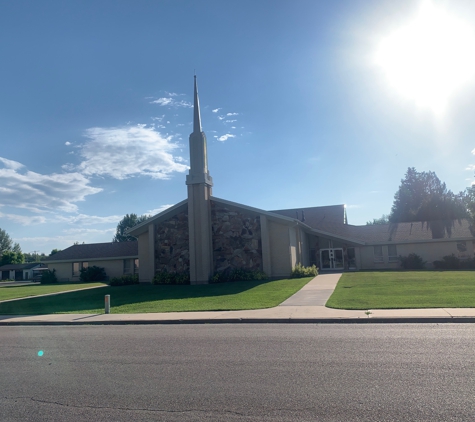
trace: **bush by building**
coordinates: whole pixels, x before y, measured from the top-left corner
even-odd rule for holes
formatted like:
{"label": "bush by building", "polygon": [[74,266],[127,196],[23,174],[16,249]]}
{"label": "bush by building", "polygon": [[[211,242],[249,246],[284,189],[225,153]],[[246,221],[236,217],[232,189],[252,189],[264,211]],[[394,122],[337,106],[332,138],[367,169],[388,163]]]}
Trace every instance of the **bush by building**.
{"label": "bush by building", "polygon": [[293,278],[313,277],[318,275],[318,268],[314,265],[306,267],[299,263],[292,269],[292,271],[290,277]]}
{"label": "bush by building", "polygon": [[109,285],[112,286],[123,286],[128,285],[139,284],[139,279],[137,275],[124,275],[120,277],[114,277],[109,280]]}
{"label": "bush by building", "polygon": [[169,272],[165,270],[156,273],[156,274],[152,282],[154,284],[183,285],[190,284],[190,278],[189,273],[183,273]]}
{"label": "bush by building", "polygon": [[42,272],[40,282],[42,284],[48,284],[57,283],[58,281],[56,274],[55,275],[56,271],[55,269],[51,270],[47,270]]}
{"label": "bush by building", "polygon": [[415,253],[411,253],[407,256],[399,256],[399,261],[402,268],[408,270],[417,270],[424,269],[425,267],[426,262],[419,255]]}
{"label": "bush by building", "polygon": [[94,282],[105,281],[107,278],[107,276],[104,268],[96,266],[91,266],[86,268],[82,268],[80,271],[80,280],[83,282]]}

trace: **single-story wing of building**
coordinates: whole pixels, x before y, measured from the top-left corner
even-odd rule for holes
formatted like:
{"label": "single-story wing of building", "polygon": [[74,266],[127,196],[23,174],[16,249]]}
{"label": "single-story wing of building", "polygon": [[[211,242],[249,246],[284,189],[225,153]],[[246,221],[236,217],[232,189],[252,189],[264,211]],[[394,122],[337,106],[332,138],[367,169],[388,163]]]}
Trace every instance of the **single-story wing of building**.
{"label": "single-story wing of building", "polygon": [[43,261],[47,265],[50,270],[56,269],[56,275],[59,281],[79,281],[80,270],[89,266],[96,266],[104,268],[107,277],[119,277],[123,275],[134,274],[138,274],[139,265],[138,254],[138,242],[134,241],[127,242],[119,242],[88,244],[77,244],[56,253]]}

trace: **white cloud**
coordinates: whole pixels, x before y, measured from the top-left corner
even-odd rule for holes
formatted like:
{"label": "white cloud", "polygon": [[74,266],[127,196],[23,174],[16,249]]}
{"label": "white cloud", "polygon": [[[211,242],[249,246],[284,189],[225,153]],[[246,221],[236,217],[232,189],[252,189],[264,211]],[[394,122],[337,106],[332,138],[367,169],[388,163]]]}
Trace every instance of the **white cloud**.
{"label": "white cloud", "polygon": [[0,157],[0,162],[2,162],[7,169],[17,170],[23,167],[24,167],[24,165],[18,162],[4,158]]}
{"label": "white cloud", "polygon": [[68,217],[62,216],[57,216],[56,219],[57,221],[66,222],[71,224],[88,225],[110,223],[114,223],[116,224],[124,217],[119,215],[103,216],[98,216],[82,214],[77,214],[79,215],[67,216]]}
{"label": "white cloud", "polygon": [[46,222],[46,218],[42,216],[27,216],[23,215],[11,214],[0,213],[0,217],[5,218],[25,226],[35,224],[41,224]]}
{"label": "white cloud", "polygon": [[167,97],[169,98],[167,98],[163,97],[165,98],[160,98],[156,100],[150,102],[153,104],[158,104],[161,106],[165,106],[170,104],[173,102],[173,98]]}
{"label": "white cloud", "polygon": [[101,229],[94,229],[76,228],[72,228],[70,229],[66,229],[62,231],[63,233],[68,234],[101,234],[114,233],[116,232],[116,228]]}
{"label": "white cloud", "polygon": [[83,175],[77,172],[45,175],[30,171],[19,172],[18,170],[24,167],[22,164],[4,159],[0,160],[7,168],[0,168],[0,184],[2,195],[1,200],[2,206],[10,206],[32,210],[36,212],[40,210],[59,210],[69,212],[73,212],[77,210],[76,202],[83,201],[86,196],[100,192],[102,189],[93,187],[89,185],[90,181]]}
{"label": "white cloud", "polygon": [[468,165],[468,166],[465,170],[471,171],[475,170],[475,165],[471,164],[472,165]]}
{"label": "white cloud", "polygon": [[239,115],[239,113],[233,112],[229,112],[231,113],[227,113],[226,116],[235,116]]}
{"label": "white cloud", "polygon": [[217,109],[213,109],[212,112],[215,113],[216,113],[220,110],[222,109],[220,108],[215,108]]}
{"label": "white cloud", "polygon": [[153,209],[147,211],[146,214],[154,216],[155,215],[160,213],[169,208],[173,206],[175,204],[165,204],[167,205],[163,205],[157,208]]}
{"label": "white cloud", "polygon": [[238,121],[235,119],[231,120],[226,120],[226,123],[232,123]]}
{"label": "white cloud", "polygon": [[65,145],[68,146],[72,145],[71,142],[67,141],[66,140]]}
{"label": "white cloud", "polygon": [[218,116],[219,121],[220,120],[224,120],[226,118],[223,116]]}
{"label": "white cloud", "polygon": [[232,134],[226,134],[224,135],[223,135],[217,138],[219,141],[223,141],[223,142],[229,139],[230,138],[235,138],[236,136]]}
{"label": "white cloud", "polygon": [[178,101],[171,97],[164,97],[160,98],[150,102],[152,104],[157,104],[161,106],[168,106],[177,107],[192,108],[193,104],[184,100],[182,100]]}
{"label": "white cloud", "polygon": [[169,179],[171,174],[175,172],[184,172],[189,168],[184,164],[180,163],[182,157],[175,157],[172,152],[180,146],[172,142],[172,136],[163,136],[152,128],[141,125],[135,126],[104,128],[97,127],[88,129],[85,135],[89,140],[81,147],[80,154],[84,159],[76,168],[85,175],[107,175],[119,180],[138,175],[144,175],[159,179]]}

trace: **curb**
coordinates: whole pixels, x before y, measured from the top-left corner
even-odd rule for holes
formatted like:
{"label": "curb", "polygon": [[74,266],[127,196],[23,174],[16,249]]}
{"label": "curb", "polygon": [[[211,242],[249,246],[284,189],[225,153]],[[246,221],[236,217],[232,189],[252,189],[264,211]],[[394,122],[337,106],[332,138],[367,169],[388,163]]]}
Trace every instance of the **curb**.
{"label": "curb", "polygon": [[260,319],[254,318],[244,319],[240,318],[234,319],[215,319],[171,320],[141,320],[119,321],[121,320],[80,322],[66,321],[0,321],[0,326],[62,326],[105,325],[167,325],[230,324],[393,324],[448,323],[475,323],[475,317],[403,317],[399,318],[315,318],[293,319],[270,318]]}

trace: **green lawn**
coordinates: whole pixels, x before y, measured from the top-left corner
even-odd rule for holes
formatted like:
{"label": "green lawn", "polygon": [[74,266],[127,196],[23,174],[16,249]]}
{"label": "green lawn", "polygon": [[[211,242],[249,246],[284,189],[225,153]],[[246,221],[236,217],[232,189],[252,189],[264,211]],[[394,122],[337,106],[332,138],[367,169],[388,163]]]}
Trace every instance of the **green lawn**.
{"label": "green lawn", "polygon": [[373,309],[436,308],[470,308],[475,307],[475,271],[401,271],[399,272],[368,272],[346,273],[342,275],[333,294],[325,305],[331,308],[360,310]]}
{"label": "green lawn", "polygon": [[0,301],[4,300],[34,296],[45,294],[54,293],[96,286],[106,286],[106,283],[60,283],[58,284],[48,284],[42,285],[38,284],[30,285],[13,285],[0,287]]}
{"label": "green lawn", "polygon": [[190,286],[146,285],[138,285],[115,287],[110,287],[67,293],[57,296],[32,298],[19,301],[0,303],[0,315],[15,314],[27,315],[32,314],[67,313],[104,313],[104,295],[111,294],[111,313],[137,313],[187,311],[208,311],[257,309],[273,307],[279,304],[299,290],[314,277],[299,279],[288,279],[272,281],[238,282]]}

